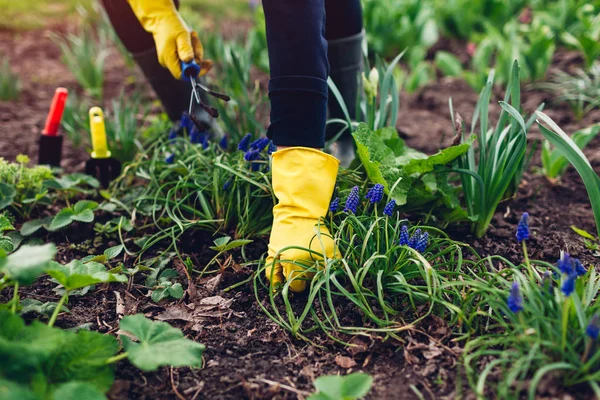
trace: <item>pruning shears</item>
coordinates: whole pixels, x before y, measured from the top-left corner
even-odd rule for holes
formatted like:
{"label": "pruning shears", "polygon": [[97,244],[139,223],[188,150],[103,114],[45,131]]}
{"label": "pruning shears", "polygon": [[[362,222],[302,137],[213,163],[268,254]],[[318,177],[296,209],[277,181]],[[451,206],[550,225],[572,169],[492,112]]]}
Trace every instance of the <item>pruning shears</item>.
{"label": "pruning shears", "polygon": [[226,102],[230,100],[230,97],[224,94],[213,91],[200,83],[198,79],[201,69],[200,65],[193,60],[190,62],[181,61],[182,72],[181,77],[183,81],[191,82],[192,90],[188,112],[188,114],[193,115],[194,104],[198,104],[203,109],[213,118],[219,118],[218,110],[205,104],[202,100],[199,91],[200,89],[208,94]]}

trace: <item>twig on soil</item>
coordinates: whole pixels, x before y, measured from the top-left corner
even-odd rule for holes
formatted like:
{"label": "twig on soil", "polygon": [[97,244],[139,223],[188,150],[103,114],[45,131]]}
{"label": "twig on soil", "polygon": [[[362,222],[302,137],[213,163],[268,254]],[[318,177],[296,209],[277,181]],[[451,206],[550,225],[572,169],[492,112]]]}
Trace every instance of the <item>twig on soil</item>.
{"label": "twig on soil", "polygon": [[116,300],[116,310],[117,318],[120,320],[123,316],[125,313],[125,308],[123,300],[119,292],[115,291],[112,292],[114,293]]}
{"label": "twig on soil", "polygon": [[172,389],[176,396],[181,400],[186,400],[186,398],[182,395],[181,394],[176,387],[174,380],[173,373],[173,367],[170,367],[170,378]]}
{"label": "twig on soil", "polygon": [[271,386],[275,386],[280,388],[302,396],[307,396],[311,395],[311,393],[306,391],[300,390],[288,385],[262,378],[260,378],[255,380],[267,384]]}

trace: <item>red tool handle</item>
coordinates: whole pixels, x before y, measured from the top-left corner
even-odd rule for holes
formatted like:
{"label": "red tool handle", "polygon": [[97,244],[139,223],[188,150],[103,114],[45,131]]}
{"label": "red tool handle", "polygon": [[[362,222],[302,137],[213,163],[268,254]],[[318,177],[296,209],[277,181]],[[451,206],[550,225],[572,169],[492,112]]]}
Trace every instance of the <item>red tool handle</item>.
{"label": "red tool handle", "polygon": [[50,109],[42,134],[48,136],[57,136],[58,130],[65,106],[68,93],[68,89],[60,87],[56,89]]}

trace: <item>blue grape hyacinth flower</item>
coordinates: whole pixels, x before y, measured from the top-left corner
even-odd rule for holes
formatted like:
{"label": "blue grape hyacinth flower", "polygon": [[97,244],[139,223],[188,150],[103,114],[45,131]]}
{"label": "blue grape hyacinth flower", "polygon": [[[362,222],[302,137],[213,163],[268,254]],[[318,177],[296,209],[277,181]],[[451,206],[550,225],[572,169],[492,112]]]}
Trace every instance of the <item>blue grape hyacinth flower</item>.
{"label": "blue grape hyacinth flower", "polygon": [[209,136],[208,133],[203,132],[205,133],[199,133],[199,143],[202,145],[203,149],[207,149],[209,146],[209,139],[208,141]]}
{"label": "blue grape hyacinth flower", "polygon": [[334,213],[338,210],[340,201],[339,197],[337,197],[330,203],[329,210]]}
{"label": "blue grape hyacinth flower", "polygon": [[226,191],[231,187],[232,183],[232,179],[230,179],[226,181],[223,186],[223,191]]}
{"label": "blue grape hyacinth flower", "polygon": [[344,212],[347,212],[356,213],[360,201],[359,194],[359,190],[358,186],[354,186],[351,190],[351,191],[347,198],[345,205]]}
{"label": "blue grape hyacinth flower", "polygon": [[183,113],[180,122],[180,129],[185,129],[189,134],[195,126],[194,122],[192,121],[190,117],[187,113]]}
{"label": "blue grape hyacinth flower", "polygon": [[270,139],[263,137],[256,140],[250,144],[250,149],[261,151],[269,144],[270,140]]}
{"label": "blue grape hyacinth flower", "polygon": [[275,144],[271,141],[270,142],[267,149],[267,154],[270,155],[274,152],[277,151],[277,148]]}
{"label": "blue grape hyacinth flower", "polygon": [[241,139],[238,145],[238,150],[240,150],[246,152],[249,150],[249,146],[252,135],[251,133],[248,133]]}
{"label": "blue grape hyacinth flower", "polygon": [[423,253],[426,249],[429,243],[429,234],[428,232],[424,232],[420,237],[417,242],[415,248],[418,252]]}
{"label": "blue grape hyacinth flower", "polygon": [[170,154],[165,157],[165,162],[168,164],[172,164],[174,162],[175,158],[175,154]]}
{"label": "blue grape hyacinth flower", "polygon": [[574,267],[574,271],[577,276],[582,276],[586,274],[587,272],[587,270],[583,265],[579,259],[573,259]]}
{"label": "blue grape hyacinth flower", "polygon": [[570,296],[574,291],[575,289],[575,285],[577,277],[577,275],[576,274],[572,274],[567,277],[567,278],[563,283],[561,287],[561,289],[563,293],[566,297]]}
{"label": "blue grape hyacinth flower", "polygon": [[218,144],[221,149],[225,151],[228,147],[228,139],[227,135],[224,135],[220,140]]}
{"label": "blue grape hyacinth flower", "polygon": [[519,243],[525,240],[529,239],[530,235],[528,219],[529,219],[529,215],[526,211],[522,216],[519,223],[518,223],[516,235],[517,240]]}
{"label": "blue grape hyacinth flower", "polygon": [[399,244],[402,245],[408,245],[410,240],[409,234],[408,227],[407,225],[402,225],[400,233],[400,237]]}
{"label": "blue grape hyacinth flower", "polygon": [[173,129],[170,130],[168,137],[169,143],[172,144],[174,143],[177,137],[177,130],[173,128]]}
{"label": "blue grape hyacinth flower", "polygon": [[523,298],[521,294],[519,285],[517,281],[514,281],[512,284],[509,296],[507,300],[507,305],[510,310],[514,313],[518,313],[518,312],[523,310]]}
{"label": "blue grape hyacinth flower", "polygon": [[600,335],[600,314],[596,313],[590,320],[589,324],[586,328],[586,333],[591,339],[596,340],[597,340]]}
{"label": "blue grape hyacinth flower", "polygon": [[384,191],[384,185],[378,183],[373,186],[367,193],[365,197],[365,198],[370,200],[371,203],[376,203],[380,202],[383,197]]}
{"label": "blue grape hyacinth flower", "polygon": [[410,247],[416,250],[417,248],[417,244],[422,235],[421,233],[421,229],[419,228],[418,227],[410,238],[408,245]]}
{"label": "blue grape hyacinth flower", "polygon": [[386,204],[386,205],[383,211],[383,214],[389,216],[390,218],[393,214],[394,209],[396,205],[396,201],[393,199]]}

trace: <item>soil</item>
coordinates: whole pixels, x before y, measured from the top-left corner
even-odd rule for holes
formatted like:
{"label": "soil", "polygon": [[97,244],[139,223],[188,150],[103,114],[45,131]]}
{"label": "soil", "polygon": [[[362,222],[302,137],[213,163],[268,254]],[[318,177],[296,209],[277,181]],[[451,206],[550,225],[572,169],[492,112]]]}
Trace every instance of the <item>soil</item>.
{"label": "soil", "polygon": [[[265,315],[255,298],[251,280],[232,290],[226,288],[249,279],[253,270],[252,265],[244,265],[240,254],[236,252],[221,275],[188,281],[186,296],[180,301],[152,302],[140,276],[125,285],[101,285],[83,297],[71,297],[68,306],[72,313],[60,315],[57,326],[68,327],[90,324],[90,329],[115,335],[121,314],[141,313],[154,319],[166,321],[182,329],[186,336],[207,345],[204,369],[163,368],[153,373],[143,373],[123,360],[116,367],[116,381],[109,394],[110,399],[303,399],[313,390],[313,379],[325,373],[346,373],[359,370],[371,373],[375,380],[369,399],[418,399],[420,393],[426,398],[472,398],[465,382],[456,376],[459,348],[449,341],[449,331],[442,320],[430,318],[420,326],[430,337],[415,332],[405,335],[407,345],[370,338],[365,339],[359,352],[347,349],[319,335],[312,337],[313,343],[297,340]],[[498,254],[520,262],[521,251],[513,236],[522,211],[531,214],[532,237],[528,244],[531,258],[554,261],[562,248],[592,265],[596,262],[596,255],[586,249],[580,237],[571,230],[572,225],[594,233],[595,225],[585,189],[577,173],[570,169],[559,182],[550,182],[534,171],[540,166],[537,156],[516,197],[500,205],[486,237],[476,240],[461,226],[451,232],[452,238],[469,242],[481,255]],[[63,27],[52,27],[45,30],[26,32],[0,32],[0,54],[8,54],[23,82],[22,96],[15,102],[0,102],[0,156],[12,160],[21,153],[37,158],[37,138],[42,128],[54,89],[59,85],[74,89],[78,86],[68,69],[61,63],[59,52],[47,34]],[[430,153],[450,144],[452,137],[447,98],[452,97],[456,109],[468,123],[478,97],[464,81],[443,78],[412,95],[403,94],[398,129],[409,146]],[[105,101],[115,98],[123,88],[127,91],[141,90],[150,101],[154,97],[138,71],[128,69],[114,50],[106,62]],[[568,133],[600,121],[600,110],[595,110],[578,122],[565,104],[552,104],[550,94],[528,89],[523,95],[524,110],[531,113],[540,102],[547,102],[546,112]],[[59,260],[64,261],[87,255],[86,239],[93,239],[93,231],[74,228],[63,234],[54,234],[50,239],[60,246]],[[53,291],[54,285],[49,279],[43,279],[21,292],[21,296],[56,302],[58,297]],[[62,167],[67,171],[81,171],[87,152],[75,148],[66,140]],[[205,264],[211,256],[210,234],[200,236],[189,253]],[[558,52],[552,68],[568,69],[581,62],[572,53]],[[596,170],[600,167],[600,138],[596,138],[585,151]],[[251,244],[247,252],[256,259],[266,251],[265,241]],[[539,140],[540,134],[534,127],[529,140]],[[453,43],[453,52],[464,48]],[[268,294],[262,290],[258,295],[264,299]],[[295,301],[302,302],[304,297],[298,296]],[[182,283],[188,280],[182,272]],[[3,292],[0,299],[11,295]],[[499,91],[495,100],[502,99]]]}

